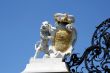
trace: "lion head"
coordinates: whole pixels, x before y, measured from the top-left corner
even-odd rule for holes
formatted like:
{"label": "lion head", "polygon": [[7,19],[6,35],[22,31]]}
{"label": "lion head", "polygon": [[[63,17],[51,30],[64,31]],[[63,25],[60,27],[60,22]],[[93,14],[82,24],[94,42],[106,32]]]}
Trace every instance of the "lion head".
{"label": "lion head", "polygon": [[44,21],[44,23],[43,21],[40,29],[43,31],[49,31],[49,30],[51,27],[50,23],[48,21]]}

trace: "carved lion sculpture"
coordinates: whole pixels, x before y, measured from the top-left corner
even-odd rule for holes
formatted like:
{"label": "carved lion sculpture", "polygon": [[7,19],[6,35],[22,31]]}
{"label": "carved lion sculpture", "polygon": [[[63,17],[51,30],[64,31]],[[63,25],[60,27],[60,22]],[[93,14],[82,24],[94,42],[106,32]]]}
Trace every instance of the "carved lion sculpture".
{"label": "carved lion sculpture", "polygon": [[45,55],[44,57],[49,57],[49,47],[48,43],[49,39],[51,39],[50,31],[51,27],[51,26],[48,21],[44,21],[44,23],[43,21],[40,29],[40,36],[41,38],[40,43],[39,41],[36,45],[35,43],[35,48],[36,52],[34,58],[37,56],[40,51],[44,51]]}

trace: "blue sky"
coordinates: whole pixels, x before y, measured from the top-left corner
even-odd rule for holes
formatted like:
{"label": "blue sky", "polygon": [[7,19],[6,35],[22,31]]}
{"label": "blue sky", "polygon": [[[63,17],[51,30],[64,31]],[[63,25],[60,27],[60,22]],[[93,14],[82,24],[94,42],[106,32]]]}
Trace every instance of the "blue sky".
{"label": "blue sky", "polygon": [[74,15],[76,20],[75,25],[76,28],[78,33],[78,38],[75,47],[75,52],[80,52],[81,54],[84,52],[85,48],[89,47],[91,45],[91,41],[92,35],[95,30],[95,27],[99,24],[104,20],[110,17],[110,0],[0,0],[0,73],[20,73],[25,67],[25,65],[29,62],[30,56],[31,58],[34,54],[34,44],[41,39],[40,38],[39,32],[40,34],[40,28],[42,21],[48,20],[54,27],[54,19],[53,17],[54,13],[59,12],[66,12]]}

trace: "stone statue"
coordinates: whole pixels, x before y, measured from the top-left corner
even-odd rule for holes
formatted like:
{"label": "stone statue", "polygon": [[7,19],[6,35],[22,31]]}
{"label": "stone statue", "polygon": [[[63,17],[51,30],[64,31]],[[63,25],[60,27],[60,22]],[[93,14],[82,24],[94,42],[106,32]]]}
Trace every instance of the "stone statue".
{"label": "stone statue", "polygon": [[[49,73],[47,72],[52,73],[68,73],[68,70],[66,66],[65,62],[62,61],[64,56],[66,55],[64,54],[70,54],[73,49],[75,42],[77,38],[77,35],[76,30],[73,25],[75,21],[74,16],[64,13],[56,13],[54,16],[55,21],[55,25],[54,27],[47,21],[43,21],[40,28],[40,41],[38,41],[35,45],[35,49],[36,51],[34,57],[31,57],[30,62],[29,60],[29,64],[26,65],[26,67],[22,73]],[[45,53],[43,57],[44,58],[38,58],[38,56],[41,50],[42,51]]]}
{"label": "stone statue", "polygon": [[51,34],[54,32],[52,31],[56,29],[55,28],[51,26],[51,25],[48,21],[44,21],[44,23],[43,21],[40,29],[40,34],[41,40],[35,44],[35,48],[36,52],[34,56],[34,58],[36,58],[40,51],[44,51],[45,53],[44,57],[49,57],[50,53],[49,55],[49,42],[48,44],[49,40],[53,39],[52,38]]}
{"label": "stone statue", "polygon": [[[40,27],[41,32],[40,30],[40,35],[41,39],[39,43],[35,45],[36,52],[34,57],[36,57],[39,52],[40,51],[44,51],[45,53],[44,57],[53,58],[61,58],[67,53],[71,53],[71,49],[72,50],[74,45],[77,38],[77,35],[76,30],[73,25],[73,24],[75,21],[74,17],[75,16],[64,13],[57,13],[54,15],[55,23],[55,27],[51,27],[53,26],[47,21],[42,22],[41,29]],[[48,41],[52,41],[51,42],[49,45]]]}

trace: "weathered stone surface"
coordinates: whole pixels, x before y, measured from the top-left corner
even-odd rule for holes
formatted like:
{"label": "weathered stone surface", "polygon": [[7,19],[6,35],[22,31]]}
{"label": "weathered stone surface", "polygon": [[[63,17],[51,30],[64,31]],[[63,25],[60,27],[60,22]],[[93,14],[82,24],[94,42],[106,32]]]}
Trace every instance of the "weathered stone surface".
{"label": "weathered stone surface", "polygon": [[44,59],[40,58],[42,59],[38,58],[38,59],[31,58],[29,64],[27,64],[25,70],[21,73],[67,73],[68,71],[67,70],[64,62],[62,62],[62,58],[42,58]]}

